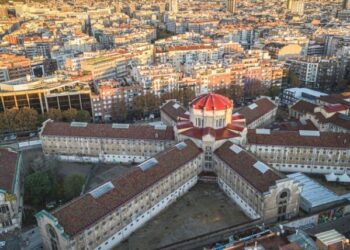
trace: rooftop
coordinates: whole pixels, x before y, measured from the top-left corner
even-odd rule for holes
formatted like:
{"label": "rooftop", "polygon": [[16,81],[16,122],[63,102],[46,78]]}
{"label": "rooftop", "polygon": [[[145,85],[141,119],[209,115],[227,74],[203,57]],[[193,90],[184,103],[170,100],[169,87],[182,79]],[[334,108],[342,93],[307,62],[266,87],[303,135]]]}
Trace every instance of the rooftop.
{"label": "rooftop", "polygon": [[16,174],[17,160],[17,153],[11,151],[7,149],[1,149],[0,147],[0,190],[4,190],[7,192],[12,192]]}
{"label": "rooftop", "polygon": [[49,121],[45,126],[42,132],[42,136],[56,136],[79,137],[85,137],[89,138],[93,137],[100,138],[115,138],[126,139],[161,140],[174,140],[174,135],[172,127],[160,127],[148,125],[133,125],[121,126],[121,124],[94,124],[92,123],[84,124],[84,126],[72,126],[72,123],[59,122],[55,122]]}
{"label": "rooftop", "polygon": [[153,166],[143,170],[138,166],[132,171],[105,184],[99,187],[107,187],[100,190],[98,188],[81,196],[53,212],[53,216],[57,218],[59,224],[65,229],[65,233],[71,236],[75,235],[92,225],[97,221],[108,215],[118,207],[126,203],[131,199],[153,185],[161,179],[167,176],[177,169],[198,156],[202,152],[191,140],[185,140],[186,147],[180,149],[175,146],[154,156],[156,162]]}
{"label": "rooftop", "polygon": [[217,94],[210,93],[208,94],[204,94],[197,97],[192,101],[190,105],[195,109],[199,109],[207,111],[214,110],[223,110],[234,107],[233,106],[233,104],[231,100],[224,96]]}

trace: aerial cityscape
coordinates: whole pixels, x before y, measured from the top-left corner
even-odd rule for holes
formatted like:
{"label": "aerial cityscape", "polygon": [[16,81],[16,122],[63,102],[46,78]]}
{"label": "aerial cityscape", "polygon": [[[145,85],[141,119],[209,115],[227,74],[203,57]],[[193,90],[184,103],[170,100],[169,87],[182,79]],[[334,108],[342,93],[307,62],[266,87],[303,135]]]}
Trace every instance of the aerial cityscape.
{"label": "aerial cityscape", "polygon": [[78,0],[0,0],[0,250],[157,250],[350,250],[350,0],[110,0],[106,1]]}

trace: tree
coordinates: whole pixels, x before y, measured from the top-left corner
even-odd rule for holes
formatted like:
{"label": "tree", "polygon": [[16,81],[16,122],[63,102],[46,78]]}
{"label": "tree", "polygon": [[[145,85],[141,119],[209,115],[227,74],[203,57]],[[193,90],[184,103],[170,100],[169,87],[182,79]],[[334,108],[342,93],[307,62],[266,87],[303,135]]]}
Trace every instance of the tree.
{"label": "tree", "polygon": [[24,108],[19,109],[16,116],[15,117],[15,122],[17,130],[31,130],[36,128],[38,119],[38,113],[36,110],[26,107],[22,107]]}
{"label": "tree", "polygon": [[78,111],[76,109],[72,108],[69,109],[62,112],[63,119],[68,122],[70,122],[76,119]]}
{"label": "tree", "polygon": [[52,108],[48,110],[45,115],[47,119],[51,119],[55,121],[62,121],[63,117],[62,111],[58,109]]}
{"label": "tree", "polygon": [[89,122],[91,121],[91,117],[89,112],[85,110],[81,110],[77,111],[77,112],[75,120],[79,122]]}
{"label": "tree", "polygon": [[65,198],[69,200],[80,195],[83,186],[85,182],[85,178],[80,174],[75,173],[70,175],[64,180],[64,190]]}
{"label": "tree", "polygon": [[112,119],[118,122],[125,122],[125,119],[126,121],[128,111],[124,99],[120,99],[118,98],[116,102],[114,104],[112,110]]}
{"label": "tree", "polygon": [[26,177],[25,178],[25,182],[24,184],[26,195],[28,202],[35,206],[40,208],[44,205],[46,200],[46,196],[49,195],[52,190],[52,187],[48,174],[41,172],[37,171],[30,174]]}
{"label": "tree", "polygon": [[269,90],[269,96],[273,97],[273,98],[279,95],[281,91],[280,87],[278,86],[271,86],[271,88]]}

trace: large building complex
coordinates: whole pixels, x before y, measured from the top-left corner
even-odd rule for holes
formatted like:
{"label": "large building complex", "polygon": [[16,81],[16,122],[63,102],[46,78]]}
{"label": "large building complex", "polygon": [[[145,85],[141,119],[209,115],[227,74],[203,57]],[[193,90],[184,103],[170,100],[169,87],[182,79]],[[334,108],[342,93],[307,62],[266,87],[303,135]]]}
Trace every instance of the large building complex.
{"label": "large building complex", "polygon": [[[44,126],[40,136],[43,143],[43,149],[45,153],[77,160],[124,161],[123,156],[130,160],[144,161],[127,174],[104,184],[50,213],[42,211],[36,215],[45,248],[50,249],[109,249],[119,243],[196,184],[199,174],[210,172],[216,176],[217,183],[230,198],[241,207],[243,212],[252,219],[258,219],[265,222],[281,221],[297,216],[299,208],[299,195],[302,189],[300,185],[293,180],[278,173],[272,168],[238,145],[244,141],[246,130],[243,115],[232,116],[233,104],[231,100],[216,94],[204,94],[191,101],[189,115],[179,119],[170,113],[180,108],[176,102],[169,102],[165,105],[168,121],[172,118],[177,121],[174,130],[170,127],[156,127],[119,124],[107,125],[100,124],[96,125],[81,123],[62,124],[48,121]],[[172,105],[173,110],[166,107]]]}

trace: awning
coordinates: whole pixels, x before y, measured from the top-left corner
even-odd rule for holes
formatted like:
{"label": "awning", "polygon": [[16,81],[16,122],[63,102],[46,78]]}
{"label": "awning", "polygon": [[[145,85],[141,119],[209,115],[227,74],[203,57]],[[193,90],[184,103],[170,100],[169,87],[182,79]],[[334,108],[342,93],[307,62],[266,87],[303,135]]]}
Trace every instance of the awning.
{"label": "awning", "polygon": [[345,173],[340,176],[339,177],[339,182],[343,182],[350,183],[350,177]]}
{"label": "awning", "polygon": [[332,172],[332,173],[325,175],[327,181],[332,182],[337,180],[337,176]]}

